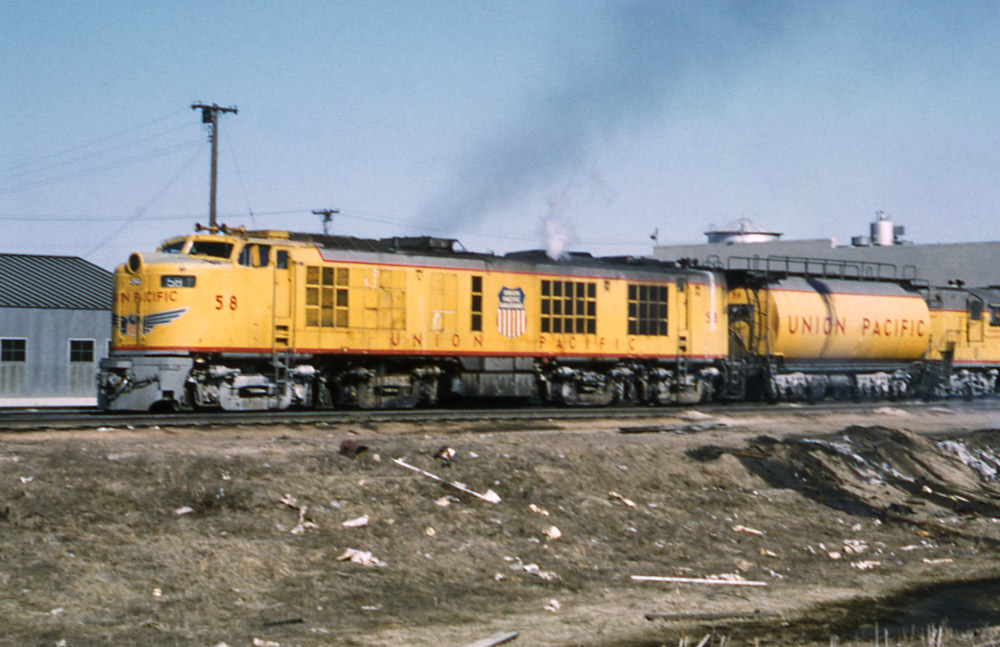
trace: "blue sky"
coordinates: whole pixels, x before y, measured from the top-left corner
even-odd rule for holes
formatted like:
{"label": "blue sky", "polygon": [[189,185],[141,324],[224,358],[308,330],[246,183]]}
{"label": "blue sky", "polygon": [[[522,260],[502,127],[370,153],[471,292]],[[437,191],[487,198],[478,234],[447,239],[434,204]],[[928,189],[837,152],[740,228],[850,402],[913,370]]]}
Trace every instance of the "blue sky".
{"label": "blue sky", "polygon": [[8,0],[0,5],[0,192],[0,251],[80,255],[107,268],[207,219],[209,146],[193,102],[236,106],[240,113],[221,117],[218,211],[226,224],[320,232],[314,209],[335,208],[334,233],[374,237],[426,234],[459,238],[469,249],[498,252],[545,246],[546,231],[557,230],[571,247],[600,254],[649,253],[654,228],[663,243],[702,243],[705,229],[746,216],[791,238],[835,238],[845,244],[883,210],[907,229],[907,239],[923,243],[1000,239],[1000,81],[1000,2],[676,2],[637,0],[337,2],[59,2]]}

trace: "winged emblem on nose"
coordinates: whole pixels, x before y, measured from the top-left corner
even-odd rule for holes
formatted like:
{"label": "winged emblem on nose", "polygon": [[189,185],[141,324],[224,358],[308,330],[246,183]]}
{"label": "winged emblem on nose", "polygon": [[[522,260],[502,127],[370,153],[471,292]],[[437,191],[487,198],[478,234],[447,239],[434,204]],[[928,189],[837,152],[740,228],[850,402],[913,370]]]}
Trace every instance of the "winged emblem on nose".
{"label": "winged emblem on nose", "polygon": [[171,323],[187,312],[189,308],[180,308],[149,314],[143,317],[136,314],[122,315],[112,314],[112,322],[113,328],[119,331],[121,335],[137,337],[141,327],[142,334],[148,334],[157,326]]}

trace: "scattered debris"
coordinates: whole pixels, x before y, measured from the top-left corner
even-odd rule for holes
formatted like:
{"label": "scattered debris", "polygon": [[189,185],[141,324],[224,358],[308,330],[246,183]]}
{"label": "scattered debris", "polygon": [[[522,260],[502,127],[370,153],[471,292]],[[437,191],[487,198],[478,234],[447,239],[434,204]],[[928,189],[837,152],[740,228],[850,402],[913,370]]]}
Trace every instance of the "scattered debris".
{"label": "scattered debris", "polygon": [[875,568],[881,565],[881,561],[869,560],[861,560],[863,561],[852,562],[851,566],[860,570],[870,570]]}
{"label": "scattered debris", "polygon": [[436,536],[436,530],[432,527],[428,526],[424,531],[426,536],[428,537],[432,537]]}
{"label": "scattered debris", "polygon": [[551,612],[558,612],[561,608],[560,602],[556,599],[552,599],[545,605],[544,610]]}
{"label": "scattered debris", "polygon": [[555,526],[551,526],[542,532],[547,539],[553,541],[559,539],[562,535],[561,531]]}
{"label": "scattered debris", "polygon": [[910,417],[909,413],[901,409],[893,407],[883,406],[873,410],[872,413],[876,415],[883,415],[897,417]]}
{"label": "scattered debris", "polygon": [[339,454],[353,458],[363,452],[368,450],[368,447],[351,439],[348,439],[341,442],[339,450]]}
{"label": "scattered debris", "polygon": [[752,612],[740,613],[723,613],[713,614],[709,613],[697,614],[681,614],[649,613],[644,616],[649,621],[657,620],[674,621],[692,621],[725,620],[753,619],[778,616],[779,614],[772,612],[763,612],[758,609]]}
{"label": "scattered debris", "polygon": [[953,563],[954,560],[951,558],[939,558],[935,559],[923,558],[923,563],[934,565],[939,564]]}
{"label": "scattered debris", "polygon": [[452,501],[451,497],[446,496],[438,499],[435,504],[440,507],[448,507]]}
{"label": "scattered debris", "polygon": [[254,637],[252,643],[254,647],[280,647],[280,643],[273,641],[261,639]]}
{"label": "scattered debris", "polygon": [[174,511],[177,516],[181,516],[195,512],[194,509],[188,506],[183,506],[178,508]]}
{"label": "scattered debris", "polygon": [[300,617],[292,618],[269,621],[262,622],[263,627],[272,627],[303,623],[304,619]]}
{"label": "scattered debris", "polygon": [[421,474],[426,477],[449,485],[461,491],[491,503],[499,503],[501,500],[500,496],[490,489],[483,493],[476,492],[470,489],[464,484],[457,481],[448,481],[430,472],[421,469],[407,463],[401,459],[393,459],[393,462],[398,465]]}
{"label": "scattered debris", "polygon": [[162,597],[162,589],[158,587],[157,587],[152,590],[152,593],[153,597],[158,598]]}
{"label": "scattered debris", "polygon": [[443,446],[434,453],[433,457],[441,461],[446,466],[450,465],[452,460],[456,456],[457,452],[453,447],[447,446]]}
{"label": "scattered debris", "polygon": [[654,576],[632,575],[630,579],[638,581],[663,582],[718,585],[751,586],[767,586],[767,582],[744,580],[739,574],[722,574],[709,576],[705,578],[695,578],[664,576]]}
{"label": "scattered debris", "polygon": [[702,421],[710,419],[712,416],[708,414],[695,410],[689,410],[680,414],[680,418],[691,421]]}
{"label": "scattered debris", "polygon": [[464,646],[465,647],[494,647],[511,641],[517,638],[519,634],[518,632],[510,632],[508,633],[499,633],[483,639],[475,641]]}
{"label": "scattered debris", "polygon": [[342,522],[342,527],[347,528],[358,528],[363,527],[368,525],[370,520],[369,516],[366,514],[362,516]]}
{"label": "scattered debris", "polygon": [[626,506],[631,508],[635,508],[636,506],[635,502],[627,498],[615,491],[609,491],[608,494],[609,498],[620,501]]}
{"label": "scattered debris", "polygon": [[318,529],[318,525],[310,521],[306,520],[306,515],[309,507],[302,505],[300,506],[296,498],[290,494],[285,493],[280,502],[298,511],[298,518],[297,523],[289,532],[294,535],[301,535],[308,529]]}
{"label": "scattered debris", "polygon": [[533,503],[529,505],[529,510],[535,513],[546,517],[551,516],[549,512],[543,508],[540,507]]}
{"label": "scattered debris", "polygon": [[766,534],[764,531],[745,526],[741,524],[737,524],[732,527],[733,532],[741,532],[760,536],[764,536]]}
{"label": "scattered debris", "polygon": [[759,551],[760,555],[768,557],[777,558],[778,556],[776,553],[770,550],[766,549],[762,547]]}
{"label": "scattered debris", "polygon": [[34,476],[20,476],[19,479],[22,484],[26,484],[31,482],[34,480]]}
{"label": "scattered debris", "polygon": [[843,549],[845,554],[860,554],[864,552],[868,549],[867,543],[863,540],[853,539],[843,539]]}
{"label": "scattered debris", "polygon": [[368,567],[384,567],[388,565],[385,562],[373,556],[371,552],[367,551],[363,551],[351,548],[347,548],[337,559],[340,561],[348,561]]}

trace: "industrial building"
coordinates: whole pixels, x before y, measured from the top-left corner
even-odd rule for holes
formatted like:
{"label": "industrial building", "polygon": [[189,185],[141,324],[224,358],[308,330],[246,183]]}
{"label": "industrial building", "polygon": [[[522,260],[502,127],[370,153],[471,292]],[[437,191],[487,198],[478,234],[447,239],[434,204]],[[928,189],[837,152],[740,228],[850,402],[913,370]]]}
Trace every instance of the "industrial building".
{"label": "industrial building", "polygon": [[[905,230],[880,211],[870,226],[870,236],[853,236],[850,246],[837,246],[836,239],[781,240],[782,234],[771,231],[744,217],[723,227],[706,232],[709,241],[704,244],[654,246],[653,256],[662,260],[692,259],[699,263],[725,267],[743,267],[749,264],[762,269],[767,267],[769,258],[823,259],[847,262],[855,273],[908,279],[917,278],[936,286],[958,285],[982,287],[1000,284],[995,259],[1000,258],[1000,241],[984,242],[931,244],[911,244],[902,239]],[[773,268],[781,267],[781,262],[769,264]]]}
{"label": "industrial building", "polygon": [[110,343],[113,274],[79,257],[0,254],[0,407],[43,406],[79,406],[96,405],[96,375],[100,359],[107,356]]}

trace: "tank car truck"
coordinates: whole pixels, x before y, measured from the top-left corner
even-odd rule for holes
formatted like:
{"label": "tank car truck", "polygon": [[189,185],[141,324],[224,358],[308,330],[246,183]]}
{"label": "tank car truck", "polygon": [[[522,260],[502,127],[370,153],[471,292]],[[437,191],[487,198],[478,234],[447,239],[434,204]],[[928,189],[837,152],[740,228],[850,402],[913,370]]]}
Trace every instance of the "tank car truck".
{"label": "tank car truck", "polygon": [[111,357],[102,361],[98,384],[98,403],[104,410],[193,409],[251,410],[345,406],[366,408],[409,407],[452,398],[496,397],[577,405],[597,405],[620,401],[642,403],[695,402],[709,398],[727,383],[728,327],[725,284],[718,273],[648,259],[594,258],[584,253],[553,261],[540,251],[498,255],[464,252],[454,240],[424,237],[369,239],[272,231],[250,231],[222,226],[167,240],[155,253],[134,253],[116,270]]}

